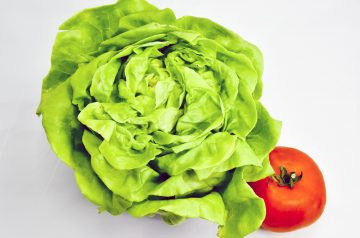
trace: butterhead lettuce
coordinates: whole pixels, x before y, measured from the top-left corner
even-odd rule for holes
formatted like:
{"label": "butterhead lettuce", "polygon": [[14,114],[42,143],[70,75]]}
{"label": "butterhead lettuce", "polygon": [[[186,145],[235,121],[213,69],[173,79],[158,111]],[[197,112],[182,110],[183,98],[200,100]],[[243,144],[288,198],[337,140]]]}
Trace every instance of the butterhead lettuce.
{"label": "butterhead lettuce", "polygon": [[261,78],[263,67],[262,55],[256,47],[222,26],[207,19],[188,16],[177,19],[170,9],[160,10],[143,0],[121,0],[114,4],[85,10],[74,16],[61,25],[53,48],[50,71],[43,81],[42,98],[38,110],[51,147],[60,159],[73,169],[80,191],[101,210],[117,215],[125,211],[136,217],[159,215],[169,224],[176,224],[188,218],[204,218],[219,225],[219,238],[243,237],[259,228],[265,216],[265,206],[263,200],[257,197],[246,182],[259,180],[272,173],[268,158],[268,154],[276,144],[279,136],[280,123],[271,118],[259,100],[262,90]]}

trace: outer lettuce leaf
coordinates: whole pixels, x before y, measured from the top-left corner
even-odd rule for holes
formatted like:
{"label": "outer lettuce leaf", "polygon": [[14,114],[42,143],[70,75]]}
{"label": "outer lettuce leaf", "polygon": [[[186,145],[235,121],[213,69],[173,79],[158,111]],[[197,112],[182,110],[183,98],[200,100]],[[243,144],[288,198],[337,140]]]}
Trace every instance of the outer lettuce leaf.
{"label": "outer lettuce leaf", "polygon": [[262,89],[261,79],[263,64],[261,53],[256,47],[229,30],[207,19],[186,16],[178,20],[170,9],[160,10],[143,0],[120,0],[115,4],[85,10],[72,17],[61,26],[53,48],[50,71],[43,81],[42,99],[37,112],[42,115],[43,126],[52,148],[59,158],[74,170],[77,183],[81,192],[101,210],[116,215],[126,211],[136,217],[160,215],[167,224],[176,224],[188,218],[204,218],[219,224],[219,236],[225,238],[242,237],[259,228],[265,215],[264,204],[246,183],[259,180],[273,173],[267,156],[279,139],[281,124],[272,118],[259,101]]}
{"label": "outer lettuce leaf", "polygon": [[255,127],[249,134],[246,138],[249,144],[252,148],[259,158],[263,158],[270,153],[277,143],[278,139],[280,135],[281,126],[281,122],[271,118],[269,114],[266,109],[262,105],[259,101],[257,104],[257,110],[258,118],[257,123]]}
{"label": "outer lettuce leaf", "polygon": [[262,223],[264,219],[266,214],[265,203],[261,198],[257,197],[255,193],[247,183],[242,174],[242,169],[237,169],[234,174],[229,185],[225,189],[223,193],[223,199],[228,212],[226,221],[225,225],[219,227],[219,231],[218,234],[220,238],[234,238],[243,237],[251,233],[255,230],[259,228]]}
{"label": "outer lettuce leaf", "polygon": [[200,198],[196,198],[180,199],[170,200],[148,201],[133,206],[127,211],[132,215],[136,217],[141,217],[143,216],[156,214],[159,210],[169,212],[178,216],[189,218],[194,218],[198,217],[212,221],[218,224],[224,224],[225,220],[225,210],[222,198],[218,193],[215,192]]}
{"label": "outer lettuce leaf", "polygon": [[272,168],[270,164],[269,158],[267,155],[263,160],[262,164],[260,166],[256,166],[252,165],[253,166],[247,166],[243,168],[243,175],[244,179],[248,182],[254,182],[262,179],[273,174],[274,174],[274,170]]}
{"label": "outer lettuce leaf", "polygon": [[51,141],[52,148],[59,158],[69,166],[74,169],[76,178],[81,192],[91,201],[95,204],[98,205],[100,210],[106,210],[113,214],[119,214],[126,210],[130,205],[131,203],[114,194],[104,186],[102,181],[98,178],[90,166],[88,158],[81,145],[81,135],[83,131],[82,127],[76,119],[76,108],[71,105],[71,89],[68,81],[56,88],[48,99],[43,104],[44,111],[42,115],[43,125],[47,135],[48,140]]}

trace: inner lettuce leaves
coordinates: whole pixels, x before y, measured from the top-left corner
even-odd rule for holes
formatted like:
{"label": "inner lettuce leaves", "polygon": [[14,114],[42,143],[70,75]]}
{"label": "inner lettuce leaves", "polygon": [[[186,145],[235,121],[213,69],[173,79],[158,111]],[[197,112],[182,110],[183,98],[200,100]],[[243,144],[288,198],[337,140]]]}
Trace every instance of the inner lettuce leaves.
{"label": "inner lettuce leaves", "polygon": [[48,140],[57,156],[75,171],[75,175],[80,191],[101,210],[116,215],[126,212],[136,217],[160,215],[167,224],[176,224],[188,218],[202,218],[219,224],[218,236],[222,238],[243,237],[259,228],[265,216],[265,206],[263,200],[257,197],[247,183],[264,178],[273,172],[269,163],[268,155],[278,141],[281,124],[272,118],[261,103],[263,60],[261,53],[256,47],[222,26],[207,19],[188,16],[177,19],[170,9],[161,10],[143,0],[121,0],[114,4],[85,10],[72,17],[60,26],[53,49],[50,70],[43,82],[41,102],[37,113],[42,115],[42,121]]}

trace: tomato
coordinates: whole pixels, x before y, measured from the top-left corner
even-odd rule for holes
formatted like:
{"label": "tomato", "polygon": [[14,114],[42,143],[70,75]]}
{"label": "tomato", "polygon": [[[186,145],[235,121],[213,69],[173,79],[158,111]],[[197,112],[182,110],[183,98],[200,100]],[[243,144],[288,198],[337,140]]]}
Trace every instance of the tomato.
{"label": "tomato", "polygon": [[319,168],[313,160],[306,154],[294,148],[282,147],[276,147],[270,154],[270,163],[275,172],[275,175],[250,184],[250,185],[258,196],[264,199],[266,206],[266,217],[263,223],[262,227],[271,231],[282,232],[292,231],[309,225],[315,222],[320,216],[324,209],[326,201],[326,190],[323,176]]}

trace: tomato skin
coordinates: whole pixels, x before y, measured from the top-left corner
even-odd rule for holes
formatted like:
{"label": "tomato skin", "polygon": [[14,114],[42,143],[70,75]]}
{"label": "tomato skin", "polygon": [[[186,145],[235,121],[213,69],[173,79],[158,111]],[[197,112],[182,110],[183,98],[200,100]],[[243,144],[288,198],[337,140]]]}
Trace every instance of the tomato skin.
{"label": "tomato skin", "polygon": [[264,199],[266,206],[266,217],[263,223],[262,227],[269,230],[279,232],[286,232],[295,230],[309,225],[315,222],[321,215],[325,207],[326,201],[326,192],[324,178],[319,168],[313,160],[306,154],[296,149],[287,147],[276,147],[270,154],[270,162],[276,174],[280,174],[280,166],[284,167],[290,172],[295,172],[298,176],[302,171],[303,175],[301,180],[296,183],[293,188],[279,186],[272,178],[266,178],[249,184],[258,196]]}

